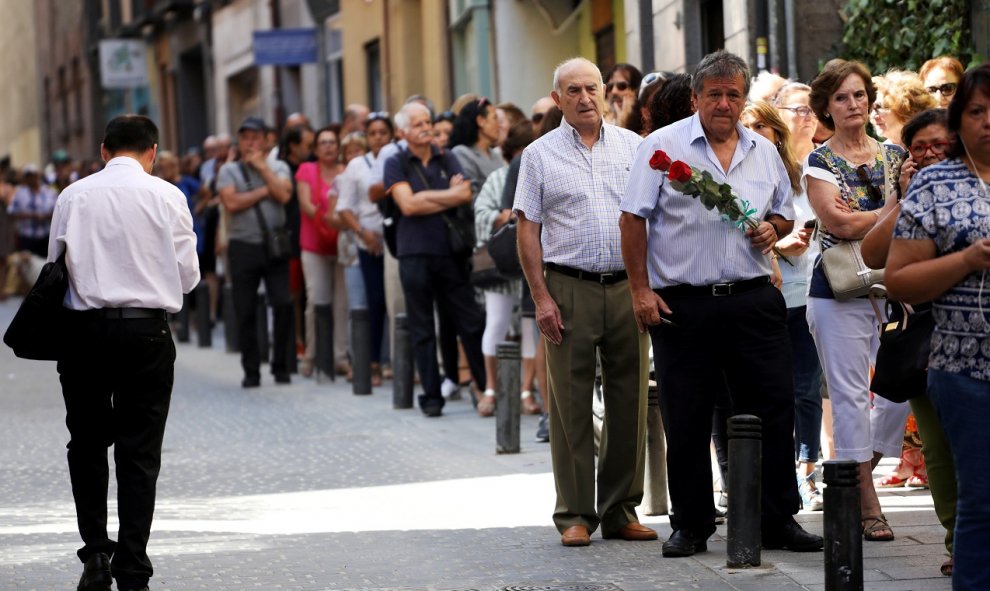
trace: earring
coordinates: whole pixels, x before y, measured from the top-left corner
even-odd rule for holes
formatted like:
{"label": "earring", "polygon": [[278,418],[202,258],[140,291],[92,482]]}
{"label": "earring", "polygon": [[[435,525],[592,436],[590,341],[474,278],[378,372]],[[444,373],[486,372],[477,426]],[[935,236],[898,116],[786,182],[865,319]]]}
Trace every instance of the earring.
{"label": "earring", "polygon": [[831,115],[830,114],[826,112],[824,115],[826,119],[830,119],[831,117]]}

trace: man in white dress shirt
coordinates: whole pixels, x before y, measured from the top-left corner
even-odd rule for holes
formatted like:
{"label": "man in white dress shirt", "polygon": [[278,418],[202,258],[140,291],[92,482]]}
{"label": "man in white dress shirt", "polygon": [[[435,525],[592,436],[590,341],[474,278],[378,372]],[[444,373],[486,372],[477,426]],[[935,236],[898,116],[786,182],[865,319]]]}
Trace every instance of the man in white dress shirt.
{"label": "man in white dress shirt", "polygon": [[[685,557],[707,549],[707,538],[716,530],[709,445],[715,397],[727,384],[736,413],[757,415],[762,421],[762,539],[764,547],[804,551],[821,550],[822,538],[804,531],[793,519],[799,500],[794,472],[794,407],[790,347],[783,296],[770,282],[771,250],[778,236],[790,233],[794,218],[789,181],[775,146],[738,123],[748,90],[749,70],[742,58],[721,50],[703,58],[692,79],[692,99],[698,107],[695,115],[658,130],[646,138],[638,150],[621,205],[622,249],[638,326],[651,332],[666,440],[673,534],[661,547],[664,557]],[[716,182],[729,184],[755,211],[758,226],[744,233],[696,199],[675,190],[661,172],[648,165],[656,150],[713,175]]]}
{"label": "man in white dress shirt", "polygon": [[[68,186],[61,194],[54,211],[49,250],[49,261],[65,253],[70,279],[65,301],[66,314],[65,349],[58,365],[70,437],[67,456],[79,531],[85,545],[76,553],[85,565],[79,591],[110,591],[113,576],[119,591],[145,591],[153,571],[146,549],[151,528],[163,438],[173,382],[175,351],[166,315],[181,308],[183,294],[191,291],[200,280],[195,234],[185,196],[175,186],[150,174],[157,153],[158,131],[154,123],[145,116],[125,115],[109,121],[100,153],[108,165],[103,170]],[[107,448],[113,445],[118,492],[119,529],[116,542],[107,533],[107,498],[109,479]]]}

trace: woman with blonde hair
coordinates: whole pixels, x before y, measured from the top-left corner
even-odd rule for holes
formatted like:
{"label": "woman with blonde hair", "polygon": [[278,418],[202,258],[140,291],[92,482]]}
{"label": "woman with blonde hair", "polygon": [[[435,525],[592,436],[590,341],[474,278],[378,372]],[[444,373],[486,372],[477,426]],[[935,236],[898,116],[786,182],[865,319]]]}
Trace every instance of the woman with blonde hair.
{"label": "woman with blonde hair", "polygon": [[747,105],[739,118],[742,124],[770,140],[777,148],[790,179],[796,216],[793,232],[778,241],[778,246],[793,265],[780,265],[781,288],[787,307],[788,328],[793,352],[793,374],[795,405],[795,452],[799,493],[805,510],[819,511],[823,509],[822,496],[815,483],[815,468],[819,455],[822,414],[822,398],[820,393],[821,369],[816,348],[807,323],[807,293],[811,264],[816,252],[809,252],[812,230],[804,225],[815,218],[801,184],[801,166],[794,155],[789,127],[780,116],[777,108],[766,102],[761,101]]}
{"label": "woman with blonde hair", "polygon": [[877,97],[872,107],[872,120],[878,131],[888,142],[906,148],[902,141],[901,132],[904,125],[920,112],[937,106],[936,100],[923,85],[919,76],[912,71],[892,70],[885,75],[872,77],[877,90]]}

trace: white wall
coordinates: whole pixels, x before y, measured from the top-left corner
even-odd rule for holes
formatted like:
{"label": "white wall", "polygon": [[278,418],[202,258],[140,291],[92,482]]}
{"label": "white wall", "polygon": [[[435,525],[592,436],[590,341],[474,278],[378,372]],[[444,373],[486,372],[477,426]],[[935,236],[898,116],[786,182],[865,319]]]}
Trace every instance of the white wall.
{"label": "white wall", "polygon": [[[301,95],[302,111],[318,129],[322,124],[322,102],[319,72],[319,64],[303,64],[300,69],[302,83],[300,91]],[[282,28],[312,28],[316,26],[306,4],[305,0],[282,0]],[[286,112],[286,116],[292,113]]]}
{"label": "white wall", "polygon": [[[230,121],[230,98],[228,92],[228,79],[247,68],[253,68],[252,35],[254,30],[270,29],[269,1],[265,0],[236,0],[235,2],[215,12],[213,18],[214,95],[216,109],[216,133],[232,133],[237,130],[230,127],[237,124]],[[274,121],[274,88],[272,67],[267,66],[260,69],[259,97],[259,106],[257,114],[263,117],[269,124]]]}
{"label": "white wall", "polygon": [[730,52],[742,57],[747,63],[751,63],[750,34],[748,26],[748,2],[732,1],[723,3],[725,42],[725,49]]}
{"label": "white wall", "polygon": [[496,102],[509,101],[514,103],[529,115],[532,103],[551,92],[553,71],[560,62],[579,54],[578,18],[573,19],[563,30],[554,31],[552,26],[530,2],[493,1],[493,24],[495,39]]}
{"label": "white wall", "polygon": [[659,71],[666,71],[683,72],[687,63],[684,33],[684,0],[652,0],[653,17],[655,69]]}

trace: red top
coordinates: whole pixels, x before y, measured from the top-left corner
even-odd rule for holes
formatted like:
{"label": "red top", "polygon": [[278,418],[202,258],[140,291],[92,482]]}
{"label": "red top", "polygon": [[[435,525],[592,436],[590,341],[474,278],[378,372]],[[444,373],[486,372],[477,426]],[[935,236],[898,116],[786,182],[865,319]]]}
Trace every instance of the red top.
{"label": "red top", "polygon": [[335,183],[329,185],[325,182],[320,173],[319,162],[307,162],[300,165],[295,176],[298,183],[304,183],[310,187],[310,192],[313,205],[317,208],[317,219],[309,218],[305,213],[301,213],[300,244],[302,250],[325,256],[337,256],[337,237],[339,231],[335,228],[329,227],[326,239],[320,237],[316,227],[316,223],[325,224],[320,218],[327,210],[329,204],[328,194],[332,191],[334,200],[336,200],[336,188]]}

